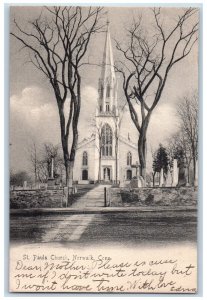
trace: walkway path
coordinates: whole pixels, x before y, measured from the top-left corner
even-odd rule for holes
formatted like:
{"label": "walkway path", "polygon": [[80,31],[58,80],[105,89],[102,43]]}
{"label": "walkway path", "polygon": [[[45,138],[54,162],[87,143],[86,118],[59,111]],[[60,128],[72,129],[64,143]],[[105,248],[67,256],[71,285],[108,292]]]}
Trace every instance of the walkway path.
{"label": "walkway path", "polygon": [[[90,224],[92,223],[95,218],[96,214],[85,214],[87,215],[79,214],[75,214],[73,215],[59,216],[59,223],[54,223],[52,227],[48,230],[46,232],[42,237],[42,242],[49,242],[54,241],[52,242],[65,241],[78,241],[87,229]],[[70,208],[79,209],[91,208],[104,207],[104,185],[100,185],[95,187],[79,198],[77,200]]]}
{"label": "walkway path", "polygon": [[104,207],[104,187],[110,188],[109,187],[111,186],[107,185],[99,185],[97,186],[79,198],[77,200],[71,207],[72,208],[79,208],[96,207]]}
{"label": "walkway path", "polygon": [[69,215],[58,217],[58,222],[53,222],[48,230],[45,231],[45,235],[44,233],[41,238],[42,242],[52,242],[71,241],[75,241],[79,240],[87,228],[91,223],[95,217],[95,214],[82,215],[78,214],[73,214],[75,215]]}

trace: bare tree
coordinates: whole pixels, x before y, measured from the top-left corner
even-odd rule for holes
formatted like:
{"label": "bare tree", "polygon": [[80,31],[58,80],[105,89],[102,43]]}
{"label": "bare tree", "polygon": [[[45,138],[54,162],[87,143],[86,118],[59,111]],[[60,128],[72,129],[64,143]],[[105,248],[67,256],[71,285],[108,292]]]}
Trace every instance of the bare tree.
{"label": "bare tree", "polygon": [[173,25],[167,26],[161,14],[161,8],[153,8],[152,12],[154,23],[154,28],[149,34],[142,26],[142,17],[140,16],[137,22],[134,18],[131,29],[127,30],[128,43],[125,46],[116,40],[116,47],[121,54],[123,59],[117,62],[116,68],[123,76],[123,89],[129,107],[131,118],[135,125],[139,134],[138,143],[138,154],[141,167],[141,174],[145,180],[146,172],[146,136],[148,127],[153,110],[157,105],[160,99],[170,73],[174,66],[188,56],[197,40],[198,30],[198,10],[195,8],[184,8],[182,14],[178,15],[177,19]]}
{"label": "bare tree", "polygon": [[[73,175],[73,171],[75,156],[78,139],[78,123],[81,104],[81,77],[80,68],[92,37],[96,33],[101,31],[102,26],[100,21],[103,15],[103,8],[97,7],[86,7],[72,6],[68,7],[45,7],[40,16],[33,21],[27,23],[27,30],[23,29],[15,19],[14,22],[15,28],[10,34],[22,43],[23,47],[29,50],[31,63],[47,78],[53,90],[57,105],[59,114],[61,133],[61,139],[66,175],[66,182],[67,186],[72,187]],[[68,101],[69,110],[64,109]]]}
{"label": "bare tree", "polygon": [[190,181],[190,168],[192,160],[192,154],[191,147],[189,143],[189,141],[184,130],[182,128],[175,134],[174,134],[168,139],[167,144],[167,149],[169,160],[169,165],[172,171],[173,163],[173,161],[175,158],[179,161],[184,159],[184,161],[187,172],[186,180],[189,185]]}
{"label": "bare tree", "polygon": [[31,179],[29,175],[26,171],[20,171],[10,174],[10,185],[13,186],[23,186],[25,181],[30,182],[31,182]]}
{"label": "bare tree", "polygon": [[54,177],[59,176],[62,178],[63,176],[62,172],[63,158],[60,152],[60,145],[54,145],[51,143],[45,143],[43,146],[41,153],[41,158],[39,161],[38,167],[39,175],[40,181],[43,182],[47,180],[48,178],[53,176],[53,174],[51,174],[52,164],[52,160],[53,158],[54,168]]}
{"label": "bare tree", "polygon": [[47,172],[49,177],[52,177],[53,175],[52,173],[51,175],[52,163],[52,158],[54,161],[54,170],[57,169],[56,163],[58,155],[58,149],[59,149],[58,145],[53,146],[50,142],[50,144],[45,143],[47,144],[44,144],[43,155],[42,163],[46,165]]}
{"label": "bare tree", "polygon": [[60,149],[60,145],[54,145],[51,143],[46,143],[41,147],[37,147],[37,144],[33,141],[31,145],[30,145],[28,149],[29,155],[29,160],[32,166],[32,172],[34,173],[35,181],[35,186],[38,182],[43,183],[47,182],[47,180],[51,175],[51,161],[53,157],[54,163],[54,172],[56,175],[60,175],[62,182],[63,172],[62,168],[64,163],[63,157],[60,152],[61,148]]}
{"label": "bare tree", "polygon": [[29,159],[31,163],[32,167],[32,173],[34,174],[34,178],[35,186],[36,186],[38,179],[38,153],[37,146],[34,140],[31,145],[30,145],[28,150],[29,152]]}
{"label": "bare tree", "polygon": [[42,157],[41,150],[37,145],[36,141],[33,140],[29,145],[28,148],[28,159],[31,165],[31,170],[34,175],[34,183],[36,188],[37,183],[41,182],[41,183],[46,181],[47,177],[47,169],[46,171],[45,166],[42,162]]}
{"label": "bare tree", "polygon": [[181,124],[182,140],[182,147],[188,151],[183,151],[186,153],[190,153],[191,158],[193,162],[193,179],[195,182],[196,170],[196,161],[198,157],[198,94],[194,92],[194,95],[190,97],[184,97],[180,103],[178,105],[177,112],[180,119]]}

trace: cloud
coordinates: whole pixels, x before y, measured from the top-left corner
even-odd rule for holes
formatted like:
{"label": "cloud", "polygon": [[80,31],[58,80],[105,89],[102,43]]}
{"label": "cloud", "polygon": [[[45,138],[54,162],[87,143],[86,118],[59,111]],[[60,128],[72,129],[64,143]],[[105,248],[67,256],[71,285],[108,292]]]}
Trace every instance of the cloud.
{"label": "cloud", "polygon": [[11,96],[10,101],[10,143],[12,144],[11,149],[11,165],[16,169],[27,169],[29,164],[29,155],[28,148],[32,141],[34,141],[38,144],[46,142],[52,142],[55,144],[59,142],[59,129],[58,114],[55,102],[50,99],[46,90],[35,86],[31,86],[24,89],[20,94]]}
{"label": "cloud", "polygon": [[[55,144],[60,143],[60,130],[58,110],[54,97],[52,100],[47,90],[36,86],[31,86],[24,89],[20,94],[11,96],[10,103],[10,141],[12,145],[11,150],[11,162],[15,167],[15,169],[28,169],[29,161],[28,145],[34,140],[40,145],[46,142],[51,142]],[[176,112],[174,107],[168,103],[160,104],[157,106],[152,115],[149,126],[147,137],[149,150],[151,147],[156,148],[159,144],[164,142],[171,134],[176,132],[178,121],[176,116]],[[95,116],[98,94],[96,89],[90,86],[85,86],[82,91],[82,98],[80,116],[78,128],[79,128],[79,141],[83,138],[90,135],[93,131],[92,122]],[[138,133],[131,119],[129,111],[126,105],[126,110],[123,117],[121,125],[121,135],[127,137],[129,132],[131,140],[137,143]]]}
{"label": "cloud", "polygon": [[90,135],[93,131],[92,124],[94,117],[95,119],[95,115],[97,104],[98,94],[97,90],[93,87],[89,86],[87,86],[83,88],[82,93],[82,98],[80,116],[78,128],[79,130],[79,140],[80,140],[85,137]]}
{"label": "cloud", "polygon": [[21,94],[11,96],[10,102],[11,128],[11,133],[15,133],[17,131],[22,131],[31,137],[36,137],[41,140],[54,138],[54,130],[57,131],[58,115],[56,106],[55,101],[48,99],[47,95],[47,91],[43,89],[38,87],[32,86],[24,89]]}
{"label": "cloud", "polygon": [[[147,133],[148,144],[155,146],[159,145],[159,143],[162,143],[174,133],[178,130],[178,125],[179,121],[176,115],[176,110],[173,105],[168,103],[158,104],[154,110],[151,117]],[[127,105],[122,121],[121,125],[121,129],[122,135],[128,135],[128,132],[132,138],[136,143],[138,136],[137,130],[131,118],[129,110]],[[140,112],[140,107],[135,104],[135,109],[138,115],[139,120],[141,119]]]}
{"label": "cloud", "polygon": [[165,104],[158,104],[153,113],[152,114],[148,130],[148,137],[149,141],[153,146],[154,147],[159,145],[159,143],[163,143],[173,134],[178,130],[179,121],[177,116],[176,113],[176,107],[168,103],[163,103]]}
{"label": "cloud", "polygon": [[[15,169],[28,169],[29,159],[28,146],[33,140],[40,145],[46,142],[51,142],[54,144],[60,143],[60,128],[58,111],[55,99],[51,99],[47,90],[36,86],[29,86],[22,90],[20,94],[11,96],[10,101],[10,143],[12,144],[11,151],[11,162]],[[97,99],[97,91],[93,87],[87,86],[82,90],[82,99],[79,123],[80,138],[90,133],[90,127],[91,121],[95,114]]]}
{"label": "cloud", "polygon": [[[151,172],[152,164],[152,155],[151,151],[157,149],[160,143],[165,144],[166,140],[173,134],[177,132],[179,124],[178,116],[177,118],[176,113],[176,108],[172,104],[166,103],[159,103],[154,110],[152,114],[147,132],[147,170]],[[121,125],[121,134],[126,137],[130,135],[131,140],[136,143],[138,139],[138,133],[136,128],[131,119],[128,106],[124,114],[123,119]],[[140,109],[137,105],[135,107],[140,119]]]}

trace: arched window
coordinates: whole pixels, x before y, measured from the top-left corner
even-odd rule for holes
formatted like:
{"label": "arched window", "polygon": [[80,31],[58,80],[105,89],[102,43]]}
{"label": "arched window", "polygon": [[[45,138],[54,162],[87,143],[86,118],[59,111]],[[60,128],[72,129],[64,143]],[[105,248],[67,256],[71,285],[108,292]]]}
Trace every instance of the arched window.
{"label": "arched window", "polygon": [[109,98],[110,96],[110,85],[108,83],[106,91],[106,97]]}
{"label": "arched window", "polygon": [[88,164],[88,155],[86,151],[83,152],[82,164],[83,166],[87,166]]}
{"label": "arched window", "polygon": [[127,155],[127,165],[130,166],[132,165],[132,156],[131,152],[128,152]]}
{"label": "arched window", "polygon": [[107,124],[105,124],[102,129],[102,134],[101,132],[102,138],[102,155],[105,156],[112,156],[112,131],[111,127]]}
{"label": "arched window", "polygon": [[127,177],[126,175],[127,179],[127,180],[131,180],[132,178],[132,171],[131,170],[127,170],[127,175],[126,173]]}
{"label": "arched window", "polygon": [[82,180],[88,180],[88,170],[83,170],[82,173]]}

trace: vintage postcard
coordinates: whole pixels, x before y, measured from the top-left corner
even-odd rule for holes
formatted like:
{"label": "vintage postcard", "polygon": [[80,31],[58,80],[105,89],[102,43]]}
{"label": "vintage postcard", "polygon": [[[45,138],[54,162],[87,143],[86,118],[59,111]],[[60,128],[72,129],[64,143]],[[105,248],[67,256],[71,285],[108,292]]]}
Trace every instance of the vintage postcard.
{"label": "vintage postcard", "polygon": [[10,250],[9,283],[10,292],[55,293],[107,293],[194,294],[198,292],[197,281],[198,268],[197,261],[198,151],[198,109],[199,11],[199,7],[148,7],[48,6],[10,6],[10,214]]}

